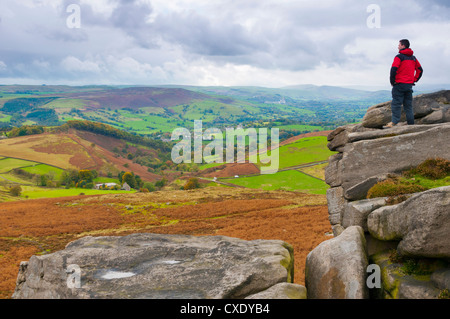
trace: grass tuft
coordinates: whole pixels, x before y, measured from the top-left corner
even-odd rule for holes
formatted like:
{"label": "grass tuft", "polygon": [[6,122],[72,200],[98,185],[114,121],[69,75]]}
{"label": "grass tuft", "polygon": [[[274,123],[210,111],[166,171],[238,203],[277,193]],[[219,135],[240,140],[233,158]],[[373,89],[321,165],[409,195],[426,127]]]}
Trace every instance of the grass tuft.
{"label": "grass tuft", "polygon": [[407,199],[405,195],[425,191],[429,189],[443,186],[450,185],[450,161],[442,158],[429,158],[417,166],[408,170],[403,172],[401,176],[388,176],[388,179],[380,182],[375,185],[368,191],[367,198],[385,197],[389,197],[388,202],[389,205],[397,204]]}

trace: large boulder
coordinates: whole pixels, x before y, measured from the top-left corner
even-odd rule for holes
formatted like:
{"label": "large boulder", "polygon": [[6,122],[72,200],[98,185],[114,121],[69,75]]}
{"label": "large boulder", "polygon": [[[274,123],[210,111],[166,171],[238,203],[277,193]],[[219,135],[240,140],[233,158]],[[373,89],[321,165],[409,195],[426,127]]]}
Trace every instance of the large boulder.
{"label": "large boulder", "polygon": [[369,297],[369,293],[366,284],[366,271],[368,264],[368,259],[366,249],[366,245],[363,228],[356,226],[351,226],[343,231],[339,236],[321,243],[312,251],[307,255],[305,277],[308,299],[365,299]]}
{"label": "large boulder", "polygon": [[373,237],[382,240],[400,240],[398,248],[399,253],[406,256],[428,257],[441,258],[450,258],[450,242],[448,239],[450,232],[450,186],[445,186],[416,194],[400,204],[389,206],[385,206],[377,209],[370,213],[367,219],[368,229]]}
{"label": "large boulder", "polygon": [[[242,298],[265,290],[279,283],[293,281],[293,251],[291,246],[279,240],[260,240],[248,241],[222,236],[209,236],[201,237],[178,235],[144,234],[134,234],[122,237],[86,237],[71,243],[63,250],[47,255],[31,257],[29,261],[21,264],[15,292],[13,298],[19,299],[72,298],[94,299],[109,298],[155,299],[164,298],[171,299],[184,298],[188,299],[203,298]],[[69,284],[75,275],[78,268],[79,286]]]}

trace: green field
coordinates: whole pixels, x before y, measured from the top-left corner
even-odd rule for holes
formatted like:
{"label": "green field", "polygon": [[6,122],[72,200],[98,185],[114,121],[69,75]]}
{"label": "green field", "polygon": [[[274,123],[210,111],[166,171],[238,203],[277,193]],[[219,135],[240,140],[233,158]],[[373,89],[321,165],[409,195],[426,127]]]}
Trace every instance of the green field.
{"label": "green field", "polygon": [[23,191],[22,192],[22,198],[34,199],[43,198],[55,198],[62,197],[77,196],[81,193],[88,195],[112,194],[127,193],[133,193],[136,191],[123,191],[119,190],[115,191],[105,190],[85,189],[77,188],[65,189],[61,188],[59,189],[51,188],[47,188],[28,186],[21,186]]}
{"label": "green field", "polygon": [[21,169],[32,174],[39,175],[46,175],[50,174],[51,175],[53,174],[55,179],[59,180],[61,176],[64,171],[63,169],[58,168],[44,164],[34,165],[36,166],[25,167]]}
{"label": "green field", "polygon": [[11,173],[2,173],[4,174],[0,174],[0,181],[5,181],[19,184],[26,185],[31,185],[33,181],[25,179],[19,176],[15,175]]}
{"label": "green field", "polygon": [[277,190],[300,191],[313,194],[326,194],[326,190],[330,187],[324,182],[295,170],[287,170],[289,171],[284,171],[273,174],[265,174],[256,176],[225,179],[219,179],[222,181],[254,189]]}
{"label": "green field", "polygon": [[321,131],[325,130],[325,128],[318,126],[305,125],[297,124],[293,124],[289,125],[285,125],[275,126],[275,127],[280,129],[281,130],[289,130],[306,131],[310,132],[317,131]]}
{"label": "green field", "polygon": [[8,158],[3,158],[5,159],[0,159],[0,173],[6,173],[16,168],[20,168],[33,165],[38,164],[38,163],[22,160],[20,159]]}
{"label": "green field", "polygon": [[323,136],[318,136],[316,137],[310,137],[301,139],[293,143],[282,146],[279,148],[280,169],[293,166],[316,162],[324,161],[328,160],[329,157],[336,153],[330,151],[327,146],[327,137]]}
{"label": "green field", "polygon": [[[332,155],[336,153],[331,151],[327,148],[327,137],[323,136],[318,136],[314,137],[303,138],[293,143],[281,146],[278,151],[279,153],[279,169],[311,163],[326,161]],[[258,164],[260,167],[259,156],[258,158]],[[268,155],[272,154],[269,150]]]}
{"label": "green field", "polygon": [[0,114],[0,122],[4,122],[5,123],[10,121],[12,117],[13,116],[9,115]]}

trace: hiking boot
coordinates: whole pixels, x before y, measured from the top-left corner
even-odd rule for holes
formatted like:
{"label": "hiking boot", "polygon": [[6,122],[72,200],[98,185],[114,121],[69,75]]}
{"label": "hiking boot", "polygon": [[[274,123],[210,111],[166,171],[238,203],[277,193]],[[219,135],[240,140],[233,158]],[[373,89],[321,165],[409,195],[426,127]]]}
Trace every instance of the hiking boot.
{"label": "hiking boot", "polygon": [[391,128],[397,125],[392,122],[391,122],[389,123],[385,126],[383,127],[387,128]]}

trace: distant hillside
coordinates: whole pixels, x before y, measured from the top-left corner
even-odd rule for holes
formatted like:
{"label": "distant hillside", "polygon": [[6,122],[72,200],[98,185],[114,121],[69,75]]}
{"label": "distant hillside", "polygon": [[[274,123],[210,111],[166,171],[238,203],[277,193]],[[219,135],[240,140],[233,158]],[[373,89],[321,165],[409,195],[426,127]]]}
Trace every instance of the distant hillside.
{"label": "distant hillside", "polygon": [[85,93],[85,92],[65,94],[64,98],[78,99],[81,100],[86,101],[89,109],[106,108],[117,109],[128,108],[136,110],[140,108],[149,107],[167,107],[190,103],[196,99],[202,100],[210,97],[203,94],[179,88],[173,89],[146,87],[132,87],[130,88],[109,89]]}
{"label": "distant hillside", "polygon": [[255,99],[278,102],[279,98],[283,98],[287,101],[322,101],[345,100],[351,101],[360,100],[364,100],[381,99],[381,101],[386,101],[390,99],[390,90],[370,91],[346,88],[335,86],[298,85],[295,86],[289,86],[278,88],[250,87],[184,87],[186,88],[207,94],[220,94],[236,98],[248,100],[255,100]]}
{"label": "distant hillside", "polygon": [[193,120],[202,120],[205,127],[228,127],[244,123],[258,128],[264,122],[289,120],[291,124],[320,126],[324,129],[329,130],[341,125],[361,120],[368,107],[391,99],[389,91],[379,91],[375,92],[333,87],[302,86],[279,88],[249,87],[230,87],[166,86],[150,87],[96,86],[77,87],[61,86],[0,86],[0,127],[27,125],[58,125],[71,120],[86,120],[105,123],[120,129],[143,135],[166,133],[173,131],[177,127],[193,128]]}
{"label": "distant hillside", "polygon": [[[101,176],[111,175],[116,176],[121,171],[132,171],[144,180],[151,181],[161,180],[161,176],[149,172],[147,167],[140,165],[125,157],[119,157],[112,151],[125,148],[127,145],[125,141],[115,138],[89,132],[71,129],[67,132],[55,133],[46,133],[34,135],[18,137],[0,140],[0,156],[21,159],[51,165],[63,169],[94,169],[98,171]],[[140,148],[142,152],[152,157],[157,157],[158,152],[155,150]],[[138,148],[128,148],[128,152],[136,152]]]}

